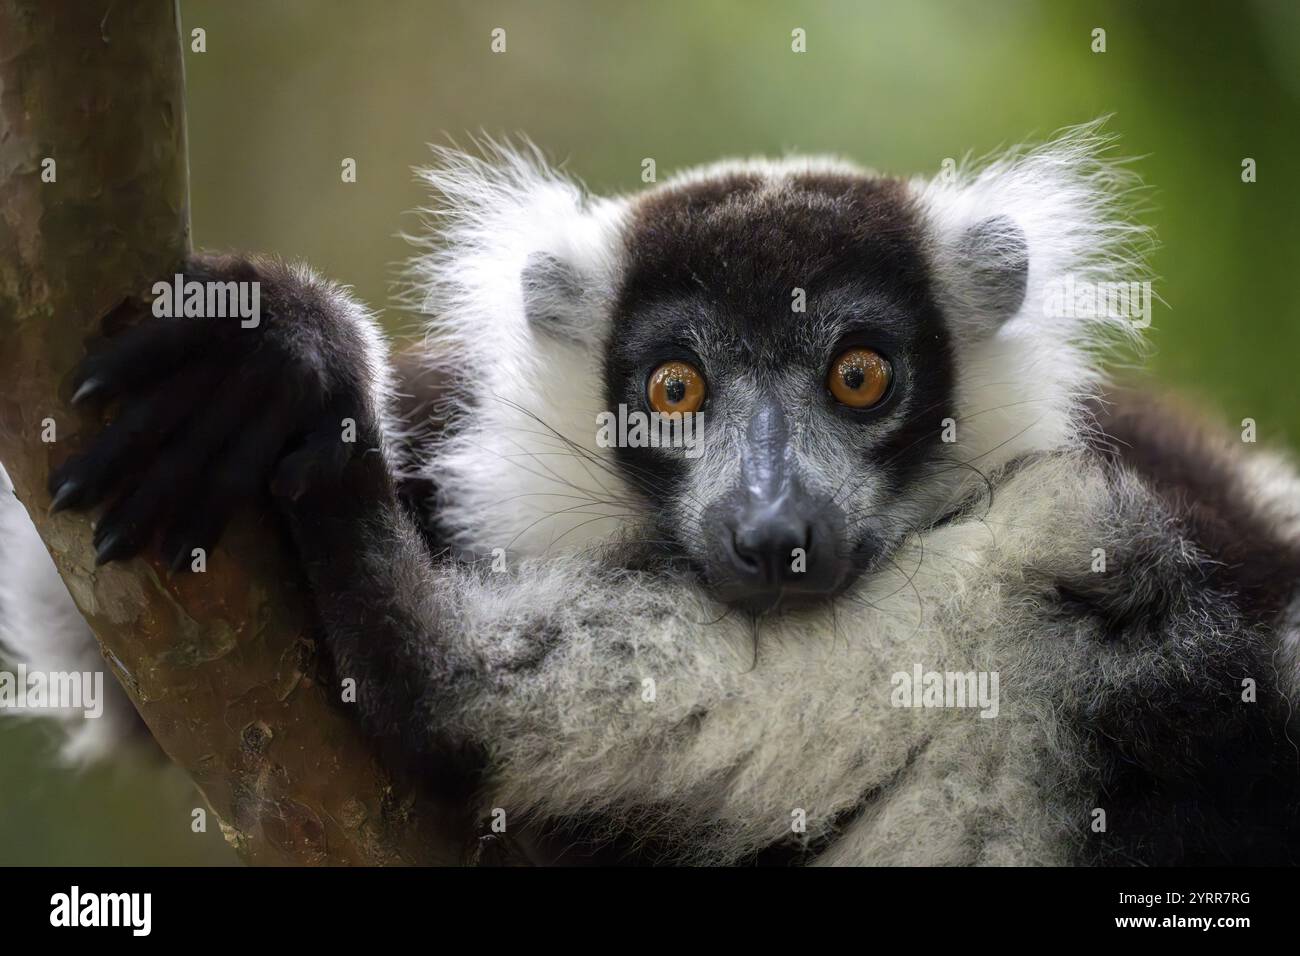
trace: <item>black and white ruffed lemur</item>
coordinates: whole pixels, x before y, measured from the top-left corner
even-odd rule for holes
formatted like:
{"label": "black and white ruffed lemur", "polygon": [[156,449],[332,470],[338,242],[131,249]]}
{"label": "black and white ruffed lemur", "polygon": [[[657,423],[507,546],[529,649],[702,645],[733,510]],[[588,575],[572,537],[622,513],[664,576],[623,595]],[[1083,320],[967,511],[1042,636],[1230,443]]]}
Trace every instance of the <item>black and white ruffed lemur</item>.
{"label": "black and white ruffed lemur", "polygon": [[[77,376],[79,401],[121,400],[118,418],[50,480],[54,508],[106,506],[94,535],[100,561],[124,560],[159,541],[168,557],[214,546],[231,511],[254,502],[281,511],[308,576],[336,676],[358,681],[357,714],[371,733],[414,758],[454,753],[475,806],[624,860],[846,864],[1179,864],[1295,862],[1300,755],[1291,716],[1299,669],[1300,479],[1281,455],[1213,433],[1141,395],[1103,395],[1102,345],[1139,336],[1128,319],[1048,307],[1054,287],[1140,279],[1145,231],[1125,214],[1132,180],[1094,124],[937,179],[892,179],[831,158],[726,162],[687,172],[635,196],[594,198],[527,147],[442,152],[424,176],[437,194],[412,284],[430,330],[422,370],[443,384],[436,411],[416,400],[371,315],[344,290],[304,268],[257,256],[197,256],[186,278],[261,282],[261,321],[145,317],[89,356]],[[4,639],[12,655],[34,666],[76,668],[97,652],[10,494],[5,505]],[[918,671],[998,675],[997,716],[969,707],[898,706],[898,677]],[[699,414],[698,447],[631,447],[600,440],[600,414]],[[80,757],[100,755],[121,726],[113,714],[78,726],[68,746]],[[356,421],[357,441],[342,441],[342,420]]]}

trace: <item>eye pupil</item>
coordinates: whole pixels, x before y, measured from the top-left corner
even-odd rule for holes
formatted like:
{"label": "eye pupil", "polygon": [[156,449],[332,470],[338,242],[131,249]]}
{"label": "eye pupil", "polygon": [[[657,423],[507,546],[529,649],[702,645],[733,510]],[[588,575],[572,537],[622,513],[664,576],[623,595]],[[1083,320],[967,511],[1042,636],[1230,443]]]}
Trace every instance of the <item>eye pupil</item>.
{"label": "eye pupil", "polygon": [[665,393],[668,401],[674,404],[679,404],[684,398],[686,394],[686,383],[679,378],[673,378],[665,383]]}
{"label": "eye pupil", "polygon": [[861,388],[865,380],[865,372],[861,367],[856,365],[844,368],[842,372],[842,379],[845,385],[850,389],[855,391]]}

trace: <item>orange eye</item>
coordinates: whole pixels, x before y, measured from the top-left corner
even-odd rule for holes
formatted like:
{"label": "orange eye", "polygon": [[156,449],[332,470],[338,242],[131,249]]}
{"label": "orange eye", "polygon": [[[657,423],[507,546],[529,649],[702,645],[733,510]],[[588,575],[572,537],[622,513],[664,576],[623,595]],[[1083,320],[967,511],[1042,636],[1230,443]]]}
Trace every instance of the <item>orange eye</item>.
{"label": "orange eye", "polygon": [[892,374],[889,362],[875,351],[865,348],[851,348],[841,353],[832,363],[828,373],[827,386],[836,400],[842,404],[855,408],[867,408],[878,404],[884,396],[889,386]]}
{"label": "orange eye", "polygon": [[688,363],[676,360],[663,363],[650,376],[647,391],[648,400],[652,409],[660,414],[689,413],[696,412],[702,404],[705,396],[705,382],[702,374],[693,366]]}

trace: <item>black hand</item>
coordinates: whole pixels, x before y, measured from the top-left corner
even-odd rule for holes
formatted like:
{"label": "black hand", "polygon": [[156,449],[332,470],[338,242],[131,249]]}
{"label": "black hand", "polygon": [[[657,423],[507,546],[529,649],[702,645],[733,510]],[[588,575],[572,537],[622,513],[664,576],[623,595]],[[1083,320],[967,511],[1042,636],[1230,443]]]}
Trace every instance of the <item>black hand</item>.
{"label": "black hand", "polygon": [[[236,507],[261,496],[272,479],[290,497],[337,476],[352,454],[374,444],[373,413],[367,406],[351,319],[324,289],[284,269],[264,268],[254,271],[242,260],[203,260],[189,278],[221,277],[261,281],[263,309],[257,327],[245,328],[238,317],[148,319],[109,340],[105,347],[86,359],[76,377],[74,402],[120,401],[116,419],[86,449],[51,474],[52,510],[90,507],[106,500],[112,502],[96,526],[94,541],[99,563],[136,555],[160,529],[163,533],[163,553],[174,569],[187,566],[194,548],[212,549]],[[356,443],[343,441],[346,417],[358,422]],[[286,454],[284,474],[276,469]]]}

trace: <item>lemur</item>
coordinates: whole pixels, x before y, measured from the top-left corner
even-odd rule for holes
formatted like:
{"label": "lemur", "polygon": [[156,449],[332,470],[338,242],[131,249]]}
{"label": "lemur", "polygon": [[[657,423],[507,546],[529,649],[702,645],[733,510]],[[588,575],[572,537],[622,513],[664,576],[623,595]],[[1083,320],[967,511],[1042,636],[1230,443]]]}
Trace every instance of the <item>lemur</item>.
{"label": "lemur", "polygon": [[[1300,567],[1300,478],[1282,456],[1220,436],[1141,394],[1103,392],[1105,355],[1141,333],[1110,310],[1049,308],[1053,288],[1141,277],[1146,231],[1129,216],[1134,178],[1095,123],[931,179],[884,176],[834,158],[729,161],[685,172],[635,195],[597,198],[527,145],[442,150],[423,176],[434,192],[408,298],[429,321],[418,373],[400,372],[372,315],[343,288],[300,266],[261,256],[196,255],[186,278],[261,282],[261,321],[146,316],[86,358],[76,377],[78,402],[120,402],[116,420],[49,481],[53,508],[107,506],[93,532],[99,561],[126,560],[158,540],[169,559],[214,546],[230,513],[251,503],[280,513],[308,577],[336,676],[358,682],[357,715],[374,737],[412,757],[455,753],[475,805],[626,861],[725,864],[1170,864],[1294,862],[1300,853],[1295,728]],[[997,712],[899,700],[902,679],[919,672],[997,675]],[[598,441],[600,415],[619,410],[700,420],[699,446]],[[40,663],[37,617],[5,612],[12,654]],[[40,589],[7,574],[7,603]],[[46,559],[25,571],[58,589]],[[6,526],[40,551],[7,504]],[[439,384],[435,402],[416,400],[430,374]],[[62,653],[89,652],[85,630]]]}

